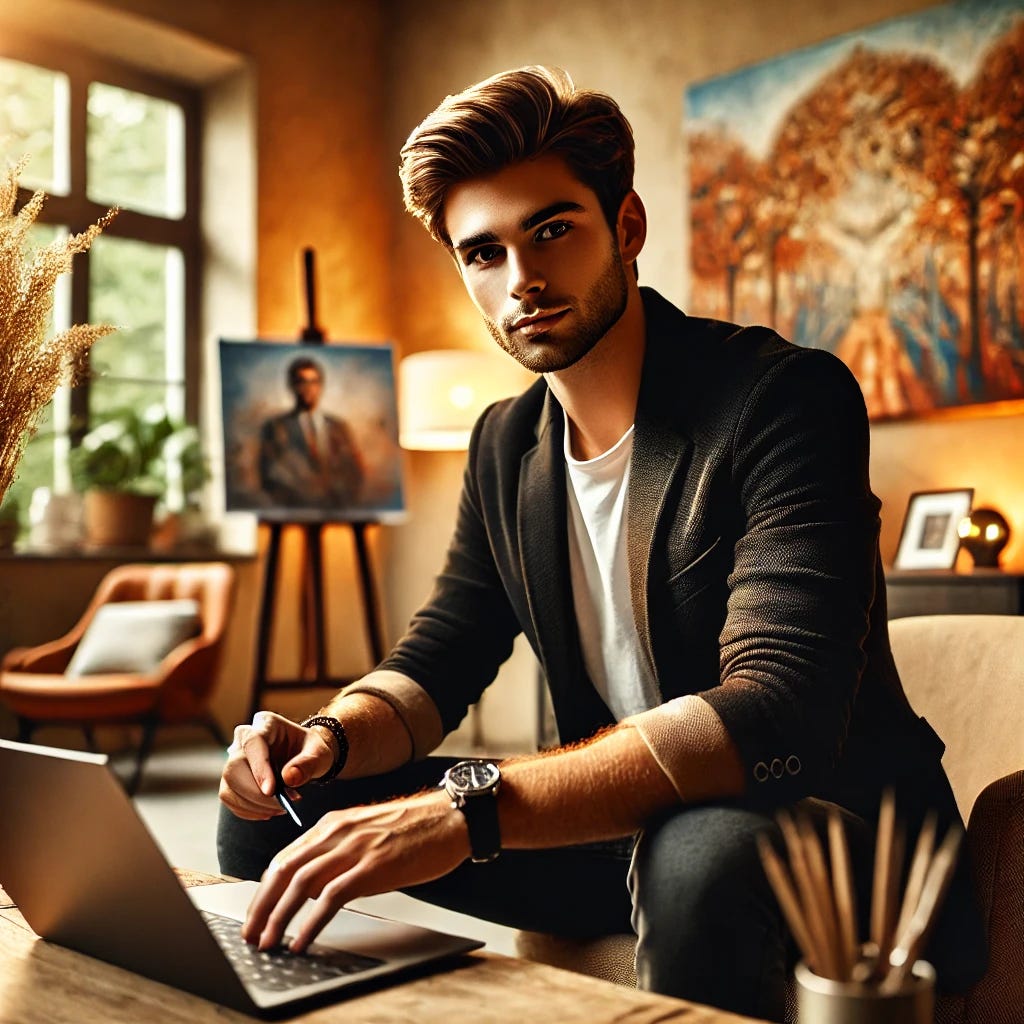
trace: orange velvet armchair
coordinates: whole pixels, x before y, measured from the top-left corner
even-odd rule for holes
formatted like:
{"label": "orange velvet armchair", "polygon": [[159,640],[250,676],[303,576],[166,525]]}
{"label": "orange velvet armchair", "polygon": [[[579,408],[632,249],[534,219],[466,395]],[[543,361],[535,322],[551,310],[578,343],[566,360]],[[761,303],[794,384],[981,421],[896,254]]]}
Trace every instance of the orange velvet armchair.
{"label": "orange velvet armchair", "polygon": [[70,724],[82,728],[92,749],[94,725],[135,723],[143,727],[134,772],[127,788],[134,794],[159,726],[198,723],[207,726],[220,744],[226,743],[207,707],[226,630],[234,592],[234,571],[227,563],[212,563],[127,564],[115,568],[104,577],[83,615],[67,634],[46,644],[10,650],[0,664],[0,699],[17,715],[20,741],[29,742],[35,729],[44,724]]}

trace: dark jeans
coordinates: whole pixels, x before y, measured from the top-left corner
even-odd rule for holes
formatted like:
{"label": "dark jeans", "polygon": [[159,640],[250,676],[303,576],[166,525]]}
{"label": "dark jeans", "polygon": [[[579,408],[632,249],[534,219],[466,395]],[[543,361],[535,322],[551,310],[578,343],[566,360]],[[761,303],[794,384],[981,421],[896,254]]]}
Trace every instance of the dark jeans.
{"label": "dark jeans", "polygon": [[[760,832],[777,833],[772,812],[728,803],[682,807],[650,823],[636,839],[534,851],[509,850],[487,865],[467,862],[443,878],[406,890],[409,894],[430,903],[515,928],[581,937],[636,931],[637,938],[637,979],[641,988],[772,1020],[782,1020],[787,975],[798,954],[761,867],[755,837]],[[451,759],[431,758],[383,777],[305,789],[298,809],[306,827],[329,810],[373,802],[436,785]],[[222,807],[218,839],[221,871],[241,878],[258,879],[275,853],[301,831],[284,815],[266,822],[244,822]],[[863,820],[843,811],[861,905],[858,912],[862,933],[868,918],[874,837]],[[938,930],[949,935],[930,956],[942,979],[945,963],[956,963],[964,928],[953,923]],[[810,799],[801,805],[823,835],[826,805]]]}

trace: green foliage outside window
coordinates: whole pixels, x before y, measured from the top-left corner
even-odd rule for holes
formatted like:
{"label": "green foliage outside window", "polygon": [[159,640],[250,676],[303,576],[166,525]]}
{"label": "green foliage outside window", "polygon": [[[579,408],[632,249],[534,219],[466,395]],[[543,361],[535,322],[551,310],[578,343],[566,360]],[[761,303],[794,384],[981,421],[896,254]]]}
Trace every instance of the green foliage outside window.
{"label": "green foliage outside window", "polygon": [[[24,187],[43,188],[53,196],[65,194],[80,208],[83,200],[137,211],[153,222],[157,219],[175,220],[185,216],[184,108],[164,98],[94,80],[76,94],[67,73],[0,56],[0,161],[29,156],[29,164],[20,181]],[[119,329],[95,345],[90,356],[89,391],[87,422],[72,419],[70,389],[61,388],[52,406],[46,408],[28,442],[10,493],[9,505],[19,505],[22,528],[27,528],[30,499],[37,487],[65,492],[71,485],[71,431],[119,420],[126,407],[140,412],[160,406],[178,439],[185,411],[184,350],[184,254],[177,248],[141,238],[124,237],[120,224],[121,237],[108,234],[96,240],[89,257],[87,298],[70,310],[70,291],[57,305],[57,331],[74,320],[111,323]],[[69,194],[71,95],[85,97],[86,130],[84,159],[86,174],[84,193]],[[53,224],[37,225],[32,243],[40,246],[69,231]],[[197,476],[187,463],[170,473],[184,485],[186,502]]]}

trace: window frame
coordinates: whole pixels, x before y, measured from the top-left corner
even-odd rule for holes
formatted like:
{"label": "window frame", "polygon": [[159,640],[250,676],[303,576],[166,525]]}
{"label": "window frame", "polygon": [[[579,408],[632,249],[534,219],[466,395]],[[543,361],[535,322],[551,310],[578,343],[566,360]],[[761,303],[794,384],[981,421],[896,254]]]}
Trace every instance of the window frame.
{"label": "window frame", "polygon": [[[202,96],[199,88],[143,71],[117,60],[83,50],[6,33],[0,45],[0,56],[67,75],[69,95],[69,195],[59,195],[47,190],[47,199],[37,222],[64,226],[73,233],[82,231],[106,212],[107,206],[87,198],[87,107],[89,83],[100,82],[173,102],[182,108],[184,123],[184,171],[185,213],[178,219],[123,208],[103,235],[180,249],[184,267],[184,360],[182,380],[163,379],[165,386],[182,388],[186,421],[197,425],[200,419],[202,358],[200,333],[202,268],[200,192],[200,152]],[[71,279],[70,312],[72,323],[90,322],[90,291],[89,252],[75,256]],[[89,428],[89,376],[86,372],[70,391],[71,442],[74,446]],[[19,188],[19,204],[29,198],[33,190]]]}

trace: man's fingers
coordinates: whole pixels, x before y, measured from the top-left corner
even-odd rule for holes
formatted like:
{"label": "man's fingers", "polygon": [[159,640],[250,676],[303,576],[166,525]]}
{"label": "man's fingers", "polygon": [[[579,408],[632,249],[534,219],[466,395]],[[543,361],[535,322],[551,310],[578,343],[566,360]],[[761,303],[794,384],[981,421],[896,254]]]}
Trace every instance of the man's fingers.
{"label": "man's fingers", "polygon": [[274,801],[268,802],[262,795],[249,797],[243,792],[233,787],[227,778],[222,778],[218,795],[221,802],[238,817],[250,820],[266,820],[271,817],[284,813],[283,809]]}
{"label": "man's fingers", "polygon": [[276,737],[278,716],[272,713],[260,711],[255,715],[251,727],[239,726],[235,732],[235,740],[244,754],[252,774],[261,792],[267,796],[272,796],[276,788],[270,754],[272,743]]}
{"label": "man's fingers", "polygon": [[232,744],[228,749],[228,759],[223,770],[219,796],[222,802],[240,817],[251,819],[265,819],[279,813],[280,808],[272,798],[274,791],[274,780],[271,762],[271,745],[279,729],[275,720],[278,716],[259,712],[251,725],[239,725],[234,731]]}
{"label": "man's fingers", "polygon": [[338,851],[328,851],[304,864],[294,873],[270,914],[259,937],[258,945],[261,950],[269,949],[281,942],[289,923],[309,899],[319,896],[332,875],[338,871]]}
{"label": "man's fingers", "polygon": [[282,767],[282,779],[289,786],[297,788],[323,775],[330,769],[333,758],[333,751],[315,729],[308,729],[301,750]]}
{"label": "man's fingers", "polygon": [[[303,951],[333,914],[352,898],[383,892],[440,877],[461,863],[469,853],[461,816],[454,822],[449,801],[440,794],[426,794],[378,805],[326,813],[313,828],[286,847],[272,861],[249,908],[242,930],[242,938],[264,950],[280,942],[294,916],[304,911],[292,940],[292,950]],[[305,902],[313,897],[314,905],[305,911]]]}
{"label": "man's fingers", "polygon": [[268,796],[273,794],[274,788],[273,772],[270,760],[270,750],[267,736],[254,726],[242,725],[236,727],[232,745],[228,748],[229,758],[224,774],[231,773],[235,778],[236,783],[241,782],[241,777],[247,772],[261,793]]}
{"label": "man's fingers", "polygon": [[311,910],[296,933],[289,947],[292,952],[302,954],[329,922],[356,894],[350,892],[351,881],[358,869],[354,867],[332,878],[324,885]]}
{"label": "man's fingers", "polygon": [[296,873],[308,862],[318,856],[320,849],[313,831],[302,836],[277,854],[272,860],[261,880],[260,885],[248,909],[241,935],[249,943],[261,942],[268,921]]}

